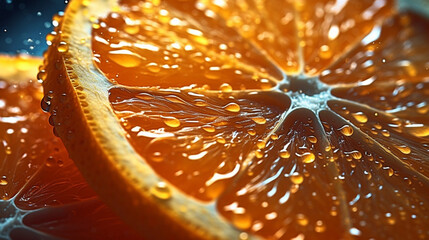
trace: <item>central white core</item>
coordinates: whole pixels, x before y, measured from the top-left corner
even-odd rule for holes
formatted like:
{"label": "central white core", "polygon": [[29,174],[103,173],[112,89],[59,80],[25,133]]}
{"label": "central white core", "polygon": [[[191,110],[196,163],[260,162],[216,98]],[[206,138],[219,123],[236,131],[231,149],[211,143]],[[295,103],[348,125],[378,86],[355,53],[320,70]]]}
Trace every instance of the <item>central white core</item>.
{"label": "central white core", "polygon": [[330,91],[330,87],[326,84],[320,81],[318,77],[310,77],[302,75],[296,76],[286,76],[282,83],[280,88],[290,97],[291,101],[291,110],[299,108],[305,108],[317,112],[322,109],[327,109],[327,101],[333,99]]}

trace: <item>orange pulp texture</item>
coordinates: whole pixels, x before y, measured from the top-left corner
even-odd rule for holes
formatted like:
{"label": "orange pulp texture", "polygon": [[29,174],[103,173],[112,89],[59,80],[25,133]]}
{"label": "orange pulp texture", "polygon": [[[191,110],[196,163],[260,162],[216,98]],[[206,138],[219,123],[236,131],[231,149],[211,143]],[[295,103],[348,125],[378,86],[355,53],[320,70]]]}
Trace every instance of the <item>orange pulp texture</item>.
{"label": "orange pulp texture", "polygon": [[115,86],[109,92],[111,106],[128,134],[129,141],[159,175],[187,194],[203,201],[217,201],[217,211],[239,228],[266,237],[286,239],[299,236],[311,239],[338,239],[346,234],[364,239],[375,238],[427,238],[429,234],[428,218],[429,160],[429,72],[428,21],[414,14],[396,14],[391,1],[283,1],[202,1],[121,1],[121,10],[94,22],[92,43],[94,62]]}

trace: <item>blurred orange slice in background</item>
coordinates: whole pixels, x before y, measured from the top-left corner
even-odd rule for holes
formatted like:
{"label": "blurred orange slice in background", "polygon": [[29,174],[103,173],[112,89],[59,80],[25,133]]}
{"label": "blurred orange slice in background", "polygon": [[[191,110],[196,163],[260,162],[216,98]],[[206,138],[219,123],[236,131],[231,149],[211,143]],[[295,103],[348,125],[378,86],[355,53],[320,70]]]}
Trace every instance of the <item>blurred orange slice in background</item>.
{"label": "blurred orange slice in background", "polygon": [[40,100],[43,95],[41,85],[35,80],[39,65],[43,63],[41,59],[24,56],[16,57],[2,55],[0,61],[0,159],[0,239],[10,239],[14,240],[29,239],[140,239],[136,233],[115,216],[88,186],[71,160],[60,140],[52,134],[52,129],[48,122],[48,115],[40,109]]}

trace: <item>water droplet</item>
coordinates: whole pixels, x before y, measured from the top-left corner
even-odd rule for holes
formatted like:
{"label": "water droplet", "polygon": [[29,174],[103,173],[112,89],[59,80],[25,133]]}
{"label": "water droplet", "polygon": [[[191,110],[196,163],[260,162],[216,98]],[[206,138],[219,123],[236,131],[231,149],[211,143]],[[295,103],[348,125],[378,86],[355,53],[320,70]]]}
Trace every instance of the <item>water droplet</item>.
{"label": "water droplet", "polygon": [[216,140],[217,142],[221,144],[225,144],[226,142],[226,140],[222,137],[218,137]]}
{"label": "water droplet", "polygon": [[411,153],[411,149],[407,146],[406,145],[403,145],[399,146],[394,146],[404,154],[409,154]]}
{"label": "water droplet", "polygon": [[129,34],[133,35],[138,33],[140,29],[139,25],[134,25],[128,24],[130,25],[126,25],[124,28],[124,31],[128,33]]}
{"label": "water droplet", "polygon": [[356,113],[352,113],[352,115],[358,122],[362,123],[366,123],[368,120],[367,116],[362,112],[358,112]]}
{"label": "water droplet", "polygon": [[390,225],[394,225],[396,222],[395,218],[393,217],[391,213],[387,213],[385,214],[386,218],[386,222]]}
{"label": "water droplet", "polygon": [[65,42],[61,41],[57,47],[58,52],[63,53],[67,52],[69,48],[68,49],[68,44]]}
{"label": "water droplet", "polygon": [[232,221],[235,226],[239,229],[245,230],[246,229],[250,228],[252,224],[252,218],[249,213],[244,212],[244,213],[237,214],[237,213],[233,215]]}
{"label": "water droplet", "polygon": [[248,240],[249,239],[249,235],[245,232],[241,232],[239,235],[239,240]]}
{"label": "water droplet", "polygon": [[151,160],[155,162],[162,162],[164,159],[161,152],[155,151],[157,152],[153,152],[150,157]]}
{"label": "water droplet", "polygon": [[275,134],[273,134],[269,137],[273,140],[276,140],[280,137],[278,135],[274,133]]}
{"label": "water droplet", "polygon": [[139,66],[141,63],[141,58],[136,54],[128,50],[115,50],[109,52],[109,58],[114,62],[119,65],[123,67],[130,68]]}
{"label": "water droplet", "polygon": [[8,155],[12,154],[12,151],[10,146],[6,146],[5,148],[5,152],[7,156]]}
{"label": "water droplet", "polygon": [[195,103],[194,103],[196,106],[203,107],[207,106],[207,103],[205,101],[201,100],[195,100]]}
{"label": "water droplet", "polygon": [[427,126],[420,124],[414,124],[406,126],[407,131],[411,134],[417,137],[425,137],[429,136],[429,126]]}
{"label": "water droplet", "polygon": [[41,101],[41,107],[43,111],[48,112],[49,112],[51,103],[52,95],[52,93],[49,93],[45,95]]}
{"label": "water droplet", "polygon": [[260,116],[252,118],[253,121],[258,124],[262,124],[261,125],[266,123],[266,119],[263,117]]}
{"label": "water droplet", "polygon": [[254,136],[256,135],[256,131],[254,129],[250,129],[247,131],[249,135]]}
{"label": "water droplet", "polygon": [[230,103],[228,104],[223,108],[226,110],[232,112],[239,112],[240,110],[240,106],[238,104],[234,103]]}
{"label": "water droplet", "polygon": [[290,157],[290,155],[289,151],[285,150],[281,150],[279,153],[279,156],[282,158],[286,159]]}
{"label": "water droplet", "polygon": [[54,158],[51,156],[49,156],[46,161],[45,165],[48,167],[50,167],[54,166],[56,162]]}
{"label": "water droplet", "polygon": [[[207,77],[209,79],[219,79],[221,76],[220,67],[210,67],[205,71],[204,76]],[[224,91],[225,92],[229,92],[233,89]],[[222,84],[221,87],[221,91],[223,91],[222,88]]]}
{"label": "water droplet", "polygon": [[332,40],[336,39],[339,36],[340,32],[340,28],[336,25],[332,25],[329,30],[328,34],[328,38],[331,40]]}
{"label": "water droplet", "polygon": [[156,73],[160,72],[161,68],[157,63],[151,62],[150,64],[149,62],[146,66],[146,70],[147,68],[150,72],[155,73]]}
{"label": "water droplet", "polygon": [[345,125],[339,129],[344,136],[351,136],[353,133],[354,132],[352,127],[349,125]]}
{"label": "water droplet", "polygon": [[327,59],[332,57],[332,51],[331,51],[329,46],[325,45],[322,45],[320,48],[319,52],[319,56],[323,59]]}
{"label": "water droplet", "polygon": [[37,80],[41,83],[46,79],[47,75],[48,74],[44,71],[46,70],[41,70],[37,75]]}
{"label": "water droplet", "polygon": [[99,23],[93,23],[92,26],[93,29],[99,29],[101,27]]}
{"label": "water droplet", "polygon": [[382,128],[382,127],[379,123],[375,123],[377,124],[374,124],[374,127],[379,130],[383,129]]}
{"label": "water droplet", "polygon": [[324,225],[323,221],[319,220],[316,222],[315,231],[320,233],[325,231],[326,230],[326,226]]}
{"label": "water droplet", "polygon": [[427,114],[429,111],[429,106],[425,101],[422,105],[422,103],[417,105],[417,112],[420,114]]}
{"label": "water droplet", "polygon": [[53,32],[46,35],[46,40],[47,42],[51,42],[52,43],[56,36],[56,32]]}
{"label": "water droplet", "polygon": [[204,125],[202,128],[204,129],[202,130],[206,130],[205,131],[210,133],[215,132],[215,128],[212,126],[208,125]]}
{"label": "water droplet", "polygon": [[173,117],[164,117],[164,120],[163,120],[166,125],[170,127],[174,127],[175,128],[180,126],[181,124],[179,120],[177,118]]}
{"label": "water droplet", "polygon": [[362,158],[362,156],[361,152],[357,151],[352,151],[351,154],[352,158],[358,160]]}
{"label": "water droplet", "polygon": [[57,164],[59,167],[63,167],[64,166],[64,162],[60,159],[57,160]]}
{"label": "water droplet", "polygon": [[307,153],[303,153],[301,156],[301,159],[303,163],[310,163],[314,162],[315,158],[315,155],[314,154],[310,152],[305,152]]}
{"label": "water droplet", "polygon": [[8,184],[8,180],[7,182],[6,176],[3,176],[0,180],[0,186],[5,186]]}
{"label": "water droplet", "polygon": [[298,172],[294,172],[290,177],[290,179],[293,183],[298,185],[302,183],[304,179],[302,175],[301,176]]}
{"label": "water droplet", "polygon": [[391,168],[388,169],[388,174],[389,176],[393,176],[394,174],[394,170]]}
{"label": "water droplet", "polygon": [[382,135],[386,137],[390,137],[390,132],[388,130],[384,129],[383,129],[381,133],[382,133]]}
{"label": "water droplet", "polygon": [[193,39],[198,43],[203,45],[207,45],[209,44],[209,40],[205,37],[201,31],[196,29],[189,28],[188,27],[187,32],[190,36]]}
{"label": "water droplet", "polygon": [[262,90],[268,90],[272,88],[273,86],[271,82],[267,79],[260,79],[259,81],[260,85],[259,85]]}
{"label": "water droplet", "polygon": [[170,189],[165,182],[158,182],[157,184],[150,189],[151,194],[157,198],[163,200],[171,199],[172,193]]}
{"label": "water droplet", "polygon": [[262,151],[259,149],[255,151],[255,154],[256,158],[260,159],[263,158],[264,154],[263,151]]}
{"label": "water droplet", "polygon": [[313,143],[317,143],[317,138],[314,136],[309,136],[308,138],[309,142]]}
{"label": "water droplet", "polygon": [[261,149],[265,148],[266,144],[266,141],[262,140],[258,140],[257,144],[255,145],[259,148],[257,149]]}
{"label": "water droplet", "polygon": [[350,228],[349,231],[350,234],[356,236],[360,236],[361,235],[361,231],[359,229],[355,228]]}
{"label": "water droplet", "polygon": [[231,92],[233,90],[231,85],[228,84],[228,83],[224,83],[220,86],[220,90],[223,92]]}
{"label": "water droplet", "polygon": [[307,217],[303,214],[297,214],[296,219],[297,219],[297,223],[302,226],[307,226],[309,221],[308,221]]}

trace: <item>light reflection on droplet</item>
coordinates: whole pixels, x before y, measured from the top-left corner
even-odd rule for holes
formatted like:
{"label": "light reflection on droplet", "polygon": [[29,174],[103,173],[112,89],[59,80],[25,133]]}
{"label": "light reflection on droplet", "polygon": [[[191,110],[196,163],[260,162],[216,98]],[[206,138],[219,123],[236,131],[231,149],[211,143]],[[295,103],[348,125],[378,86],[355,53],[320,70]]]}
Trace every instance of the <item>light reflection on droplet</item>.
{"label": "light reflection on droplet", "polygon": [[240,110],[240,106],[238,104],[234,103],[230,103],[228,104],[224,107],[225,109],[226,110],[230,112],[239,112]]}
{"label": "light reflection on droplet", "polygon": [[358,112],[356,113],[352,113],[352,115],[358,122],[362,123],[366,123],[368,120],[367,116],[362,112]]}
{"label": "light reflection on droplet", "polygon": [[178,118],[172,117],[165,117],[164,120],[163,120],[166,125],[170,127],[179,127],[181,125],[180,120],[176,119]]}
{"label": "light reflection on droplet", "polygon": [[341,133],[345,136],[351,136],[353,133],[354,132],[352,127],[349,125],[345,125],[339,129]]}
{"label": "light reflection on droplet", "polygon": [[252,119],[255,123],[260,124],[261,124],[261,125],[266,123],[266,119],[263,117],[259,116],[257,117],[253,117]]}
{"label": "light reflection on droplet", "polygon": [[300,184],[304,181],[304,179],[302,175],[296,172],[294,172],[290,177],[291,181],[295,184],[299,185]]}
{"label": "light reflection on droplet", "polygon": [[171,198],[172,194],[172,193],[170,189],[165,182],[158,182],[157,184],[150,189],[151,194],[157,198],[161,200],[167,200]]}

